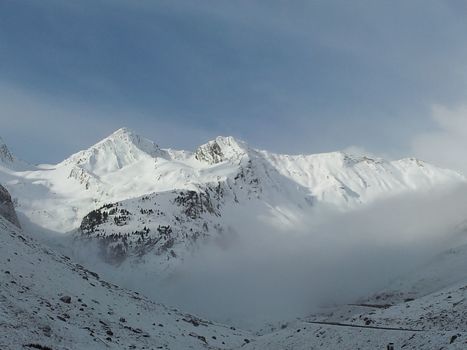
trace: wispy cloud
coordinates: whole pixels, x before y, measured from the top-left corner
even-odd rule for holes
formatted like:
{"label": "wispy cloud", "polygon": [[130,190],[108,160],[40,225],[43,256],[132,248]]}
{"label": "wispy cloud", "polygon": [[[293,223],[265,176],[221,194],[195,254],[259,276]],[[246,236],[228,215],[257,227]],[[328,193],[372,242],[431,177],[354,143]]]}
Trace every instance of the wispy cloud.
{"label": "wispy cloud", "polygon": [[445,167],[452,168],[467,174],[467,105],[463,105],[453,108],[437,105],[432,108],[432,119],[436,126],[428,131],[423,132],[416,136],[412,143],[413,153],[419,157],[426,160]]}

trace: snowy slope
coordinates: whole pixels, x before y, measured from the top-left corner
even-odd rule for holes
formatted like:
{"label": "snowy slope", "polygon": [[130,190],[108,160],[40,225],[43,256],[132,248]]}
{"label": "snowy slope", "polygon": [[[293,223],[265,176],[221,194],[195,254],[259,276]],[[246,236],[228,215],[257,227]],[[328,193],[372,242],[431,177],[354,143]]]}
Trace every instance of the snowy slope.
{"label": "snowy slope", "polygon": [[305,322],[297,322],[284,329],[262,336],[242,348],[246,350],[265,350],[281,350],[285,349],[296,350],[322,349],[331,350],[354,349],[366,350],[387,349],[388,344],[393,343],[395,349],[407,349],[416,350],[420,349],[433,350],[445,349],[450,350],[466,348],[467,333],[459,331],[450,331],[430,330],[422,331],[383,329],[353,327],[345,325],[313,324]]}
{"label": "snowy slope", "polygon": [[239,347],[251,336],[247,333],[200,319],[196,317],[148,300],[136,293],[122,289],[101,279],[98,275],[75,263],[67,257],[57,253],[36,242],[26,233],[0,217],[0,349],[22,349],[30,347],[47,346],[54,350],[61,349],[220,349]]}

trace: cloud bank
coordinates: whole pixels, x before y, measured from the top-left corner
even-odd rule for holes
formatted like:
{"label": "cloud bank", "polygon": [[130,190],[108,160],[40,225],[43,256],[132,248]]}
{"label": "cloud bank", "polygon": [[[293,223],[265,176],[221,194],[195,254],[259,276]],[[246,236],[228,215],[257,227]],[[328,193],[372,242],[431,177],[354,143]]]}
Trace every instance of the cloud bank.
{"label": "cloud bank", "polygon": [[[414,195],[403,195],[380,201],[347,213],[338,213],[325,209],[315,212],[319,220],[312,218],[300,228],[282,230],[245,215],[233,216],[228,220],[233,226],[234,234],[220,246],[215,242],[203,247],[190,258],[168,279],[163,281],[148,268],[129,269],[113,268],[97,262],[93,267],[119,284],[141,292],[153,299],[212,320],[234,324],[238,326],[255,328],[269,322],[276,322],[310,314],[320,306],[352,302],[384,288],[394,279],[410,272],[444,250],[465,242],[465,214],[467,207],[467,186],[457,186],[453,188],[440,188],[429,193]],[[81,251],[79,257],[89,265],[96,257],[89,257],[89,251]]]}

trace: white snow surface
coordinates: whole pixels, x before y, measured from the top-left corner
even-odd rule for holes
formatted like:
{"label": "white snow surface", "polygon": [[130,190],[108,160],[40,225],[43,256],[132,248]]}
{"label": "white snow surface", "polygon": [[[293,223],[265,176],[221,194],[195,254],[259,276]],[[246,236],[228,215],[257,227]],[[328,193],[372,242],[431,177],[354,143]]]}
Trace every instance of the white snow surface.
{"label": "white snow surface", "polygon": [[[406,191],[426,190],[433,186],[466,181],[463,176],[451,170],[441,169],[416,159],[410,158],[394,161],[389,161],[339,152],[310,155],[282,155],[253,149],[243,142],[230,137],[219,137],[201,146],[193,152],[162,149],[152,142],[123,127],[88,149],[77,153],[58,164],[29,166],[13,157],[4,143],[0,142],[0,180],[15,199],[17,211],[34,225],[61,233],[76,229],[85,215],[104,204],[117,202],[149,194],[175,190],[199,190],[200,186],[230,182],[236,192],[254,187],[255,196],[271,209],[271,216],[300,211],[306,215],[314,205],[321,203],[343,210],[386,196],[390,196]],[[249,183],[239,184],[235,179],[242,171],[249,170]]]}

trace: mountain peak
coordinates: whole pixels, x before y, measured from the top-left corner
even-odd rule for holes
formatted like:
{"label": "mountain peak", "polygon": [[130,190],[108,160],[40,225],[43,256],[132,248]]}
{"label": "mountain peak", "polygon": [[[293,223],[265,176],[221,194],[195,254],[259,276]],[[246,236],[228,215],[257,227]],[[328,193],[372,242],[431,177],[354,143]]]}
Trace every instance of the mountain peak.
{"label": "mountain peak", "polygon": [[215,164],[220,163],[227,160],[234,160],[239,159],[246,155],[248,151],[248,146],[245,142],[238,140],[231,136],[219,136],[214,139],[200,146],[195,152],[195,157],[197,160],[206,162],[210,164]]}
{"label": "mountain peak", "polygon": [[112,133],[109,137],[126,137],[137,136],[135,132],[132,130],[126,127],[121,127]]}
{"label": "mountain peak", "polygon": [[117,130],[110,135],[89,148],[70,157],[66,162],[70,162],[85,168],[87,170],[97,174],[114,171],[147,157],[164,157],[165,153],[153,142],[137,134],[133,131],[125,127]]}
{"label": "mountain peak", "polygon": [[0,138],[0,161],[8,163],[10,163],[14,161],[14,157],[12,155],[7,146],[1,137]]}
{"label": "mountain peak", "polygon": [[130,129],[125,127],[122,127],[114,132],[110,135],[99,142],[96,145],[103,143],[107,141],[117,142],[119,141],[128,142],[136,144],[139,144],[145,141],[146,141],[154,145],[156,145],[151,141],[137,134],[137,133]]}

